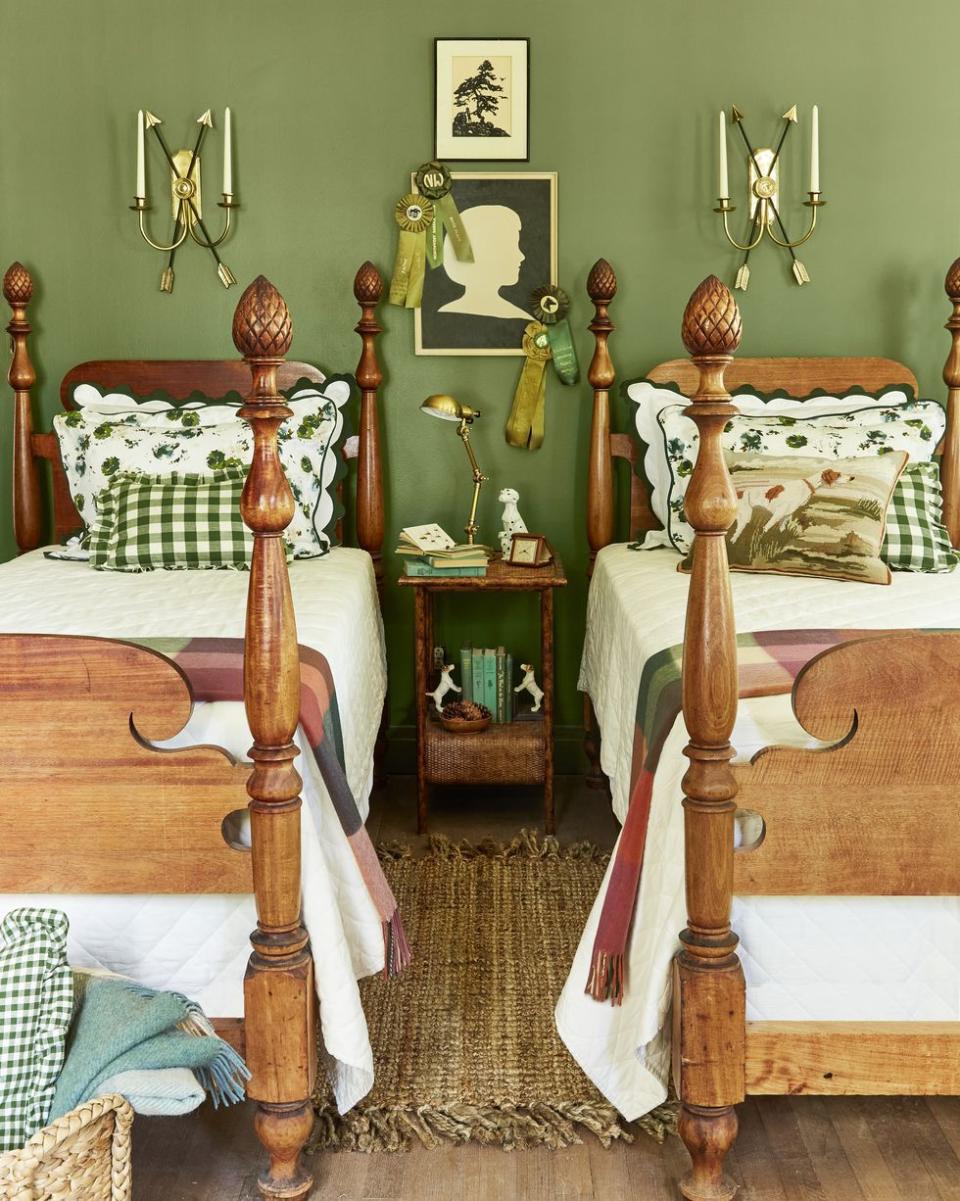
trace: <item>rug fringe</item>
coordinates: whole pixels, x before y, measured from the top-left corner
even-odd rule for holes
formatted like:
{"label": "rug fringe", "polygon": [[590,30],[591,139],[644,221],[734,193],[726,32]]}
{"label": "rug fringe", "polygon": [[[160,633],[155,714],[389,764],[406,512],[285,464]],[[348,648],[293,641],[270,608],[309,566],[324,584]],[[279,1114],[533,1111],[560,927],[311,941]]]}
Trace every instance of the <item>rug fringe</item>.
{"label": "rug fringe", "polygon": [[477,844],[464,840],[455,842],[444,835],[434,834],[429,837],[429,853],[432,858],[449,861],[470,860],[481,858],[497,859],[505,861],[517,858],[531,858],[543,860],[574,860],[604,864],[609,861],[609,853],[586,840],[562,846],[554,835],[541,835],[538,830],[525,828],[508,843],[501,843],[491,839],[485,839]]}
{"label": "rug fringe", "polygon": [[454,1104],[441,1107],[359,1107],[341,1116],[330,1103],[317,1107],[317,1122],[307,1150],[313,1152],[328,1150],[359,1151],[368,1153],[403,1151],[418,1143],[431,1150],[445,1143],[461,1144],[472,1141],[516,1151],[541,1146],[556,1149],[583,1143],[579,1132],[589,1130],[606,1149],[616,1140],[632,1142],[638,1129],[662,1143],[667,1135],[676,1132],[677,1103],[670,1100],[634,1123],[626,1123],[612,1105],[601,1103],[539,1103],[531,1106]]}

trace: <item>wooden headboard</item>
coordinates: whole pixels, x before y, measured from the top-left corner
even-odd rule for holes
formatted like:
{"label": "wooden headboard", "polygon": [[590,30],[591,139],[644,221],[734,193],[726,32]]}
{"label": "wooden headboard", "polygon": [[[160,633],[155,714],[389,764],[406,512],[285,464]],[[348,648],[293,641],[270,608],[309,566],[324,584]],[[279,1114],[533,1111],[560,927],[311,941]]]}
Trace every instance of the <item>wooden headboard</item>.
{"label": "wooden headboard", "polygon": [[[32,329],[26,314],[33,292],[33,279],[22,265],[14,262],[3,277],[3,293],[13,313],[7,329],[12,338],[12,361],[7,378],[14,392],[14,532],[20,552],[34,549],[47,540],[38,461],[47,460],[51,469],[53,538],[60,540],[83,526],[71,497],[55,433],[33,430],[31,391],[37,379],[27,344]],[[378,392],[382,379],[374,342],[381,330],[374,315],[383,291],[383,281],[374,265],[365,262],[354,280],[354,296],[362,311],[357,328],[364,346],[356,374],[361,393],[359,432],[354,456],[358,459],[356,518],[358,544],[373,556],[378,582],[382,576],[383,508],[382,469],[379,444]],[[94,383],[102,389],[122,388],[142,398],[162,390],[172,401],[183,402],[196,393],[216,399],[234,391],[243,398],[250,390],[250,371],[244,360],[91,360],[70,368],[60,384],[60,398],[63,409],[74,409],[73,392],[78,383]],[[284,391],[303,379],[320,384],[326,376],[315,367],[304,362],[284,361],[278,367],[278,387]]]}
{"label": "wooden headboard", "polygon": [[[619,458],[630,463],[630,502],[629,539],[634,540],[647,530],[661,528],[650,507],[648,486],[639,469],[644,449],[634,434],[610,432],[610,392],[616,376],[607,340],[615,328],[607,311],[617,292],[616,274],[603,258],[595,264],[587,280],[587,290],[596,312],[589,327],[595,338],[595,349],[588,376],[594,395],[588,469],[587,526],[591,572],[596,553],[615,539],[616,524],[613,460]],[[905,385],[917,391],[917,380],[910,368],[894,360],[875,357],[775,357],[735,359],[726,370],[725,383],[730,392],[746,386],[763,393],[782,392],[801,400],[817,391],[840,394],[856,387],[875,393],[888,386]],[[952,335],[951,353],[943,372],[948,388],[947,431],[940,449],[944,499],[944,522],[955,546],[960,545],[960,258],[947,274],[946,291],[954,312],[947,326]],[[646,376],[656,383],[675,384],[683,395],[692,396],[699,384],[699,371],[690,359],[674,359],[656,365]]]}

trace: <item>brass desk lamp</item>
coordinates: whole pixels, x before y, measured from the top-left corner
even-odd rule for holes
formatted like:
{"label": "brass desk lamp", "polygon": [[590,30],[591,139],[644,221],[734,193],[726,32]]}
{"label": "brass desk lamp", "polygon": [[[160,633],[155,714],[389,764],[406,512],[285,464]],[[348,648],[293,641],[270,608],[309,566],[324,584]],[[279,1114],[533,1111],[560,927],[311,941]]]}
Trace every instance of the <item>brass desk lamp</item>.
{"label": "brass desk lamp", "polygon": [[436,394],[426,398],[420,407],[421,411],[437,418],[458,423],[457,433],[464,445],[471,466],[473,479],[473,494],[468,522],[464,528],[467,535],[467,544],[472,545],[479,530],[476,517],[481,485],[489,479],[480,470],[470,442],[470,427],[475,419],[480,416],[480,412],[460,403],[452,395]]}

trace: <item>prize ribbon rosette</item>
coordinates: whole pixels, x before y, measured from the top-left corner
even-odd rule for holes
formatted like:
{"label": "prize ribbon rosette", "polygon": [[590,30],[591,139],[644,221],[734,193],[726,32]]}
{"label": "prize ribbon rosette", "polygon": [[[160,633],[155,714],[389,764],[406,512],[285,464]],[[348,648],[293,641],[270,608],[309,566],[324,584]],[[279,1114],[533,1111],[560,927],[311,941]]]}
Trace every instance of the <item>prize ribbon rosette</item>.
{"label": "prize ribbon rosette", "polygon": [[414,176],[418,191],[432,202],[434,215],[426,237],[426,253],[431,269],[442,265],[444,230],[448,236],[456,258],[463,262],[474,262],[474,256],[467,232],[457,208],[451,191],[452,183],[450,173],[443,163],[431,161],[420,166]]}
{"label": "prize ribbon rosette", "polygon": [[389,293],[389,303],[412,308],[420,308],[424,282],[426,253],[425,234],[434,221],[434,206],[429,199],[417,194],[409,193],[400,198],[395,207],[395,219],[400,229],[395,260]]}
{"label": "prize ribbon rosette", "polygon": [[557,375],[564,385],[577,384],[579,377],[579,367],[570,325],[567,317],[570,307],[569,297],[559,286],[549,285],[537,289],[531,296],[531,308],[534,318],[546,327],[553,364]]}
{"label": "prize ribbon rosette", "polygon": [[505,430],[506,441],[509,445],[536,451],[542,444],[545,427],[545,376],[547,364],[551,357],[551,349],[547,325],[538,321],[532,321],[526,325],[521,347],[526,357],[523,365]]}

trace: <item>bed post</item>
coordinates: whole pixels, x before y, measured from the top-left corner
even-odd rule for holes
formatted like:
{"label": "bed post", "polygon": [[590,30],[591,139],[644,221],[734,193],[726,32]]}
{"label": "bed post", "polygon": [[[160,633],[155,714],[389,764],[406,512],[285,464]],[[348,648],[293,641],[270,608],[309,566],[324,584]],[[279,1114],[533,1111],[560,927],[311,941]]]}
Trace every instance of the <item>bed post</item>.
{"label": "bed post", "polygon": [[240,415],[250,423],[256,445],[241,501],[242,517],[254,536],[246,621],[244,672],[245,706],[254,744],[249,754],[254,764],[247,786],[250,797],[253,877],[258,919],[244,985],[246,1049],[252,1075],[247,1092],[259,1104],[255,1122],[258,1135],[269,1156],[269,1165],[258,1181],[262,1196],[285,1201],[305,1201],[313,1180],[302,1164],[300,1154],[313,1126],[312,1098],[316,1065],[316,1032],[313,964],[307,934],[301,922],[300,777],[293,764],[298,751],[292,741],[299,721],[300,671],[296,626],[282,535],[294,514],[294,500],[278,457],[277,430],[291,412],[277,390],[277,368],[291,345],[292,325],[285,302],[270,282],[260,275],[242,294],[233,319],[233,341],[250,366],[253,386]]}
{"label": "bed post", "polygon": [[945,327],[950,331],[952,339],[951,350],[944,368],[943,377],[948,388],[947,411],[947,426],[942,446],[941,470],[943,493],[943,521],[954,547],[960,547],[960,257],[951,266],[946,276],[945,290],[953,308],[952,314]]}
{"label": "bed post", "polygon": [[688,921],[675,962],[673,1059],[675,1084],[681,1101],[679,1131],[693,1162],[679,1188],[688,1201],[730,1201],[737,1188],[724,1172],[724,1158],[737,1136],[735,1104],[743,1100],[745,1087],[745,987],[730,921],[733,884],[734,826],[736,783],[729,765],[733,752],[729,742],[737,710],[738,682],[736,638],[725,536],[735,514],[735,496],[723,455],[720,435],[734,412],[723,376],[741,337],[741,317],[731,292],[720,280],[711,275],[693,293],[683,316],[682,338],[701,376],[689,410],[701,433],[698,458],[685,498],[686,515],[695,533],[683,652],[683,711],[689,739],[685,752],[690,761],[684,780],[686,894]]}
{"label": "bed post", "polygon": [[376,319],[376,310],[383,293],[383,280],[377,268],[369,260],[359,268],[354,281],[354,295],[361,309],[361,316],[355,330],[362,340],[362,349],[355,376],[361,391],[360,424],[360,445],[357,484],[357,534],[359,546],[370,554],[373,560],[378,589],[382,594],[383,578],[382,548],[384,537],[384,510],[378,403],[378,392],[383,378],[376,351],[376,338],[383,331]]}
{"label": "bed post", "polygon": [[5,273],[3,281],[3,294],[12,311],[10,323],[6,327],[12,341],[12,359],[7,378],[14,393],[13,523],[16,542],[22,553],[40,546],[43,535],[43,518],[37,465],[32,446],[33,427],[31,401],[31,391],[36,381],[36,373],[29,354],[27,341],[32,328],[27,318],[27,309],[33,294],[33,281],[28,271],[18,262],[13,262]]}
{"label": "bed post", "polygon": [[615,273],[607,261],[602,258],[595,263],[588,276],[587,291],[596,312],[588,327],[595,337],[595,349],[588,373],[588,378],[594,393],[589,456],[587,506],[587,533],[590,553],[588,573],[592,574],[595,559],[598,552],[614,539],[614,504],[612,458],[610,446],[610,390],[615,380],[615,371],[608,347],[608,338],[615,328],[608,315],[608,306],[616,295],[618,285]]}

